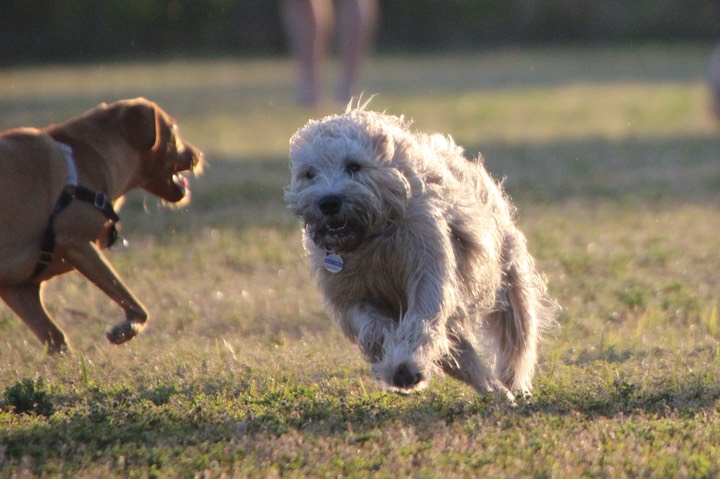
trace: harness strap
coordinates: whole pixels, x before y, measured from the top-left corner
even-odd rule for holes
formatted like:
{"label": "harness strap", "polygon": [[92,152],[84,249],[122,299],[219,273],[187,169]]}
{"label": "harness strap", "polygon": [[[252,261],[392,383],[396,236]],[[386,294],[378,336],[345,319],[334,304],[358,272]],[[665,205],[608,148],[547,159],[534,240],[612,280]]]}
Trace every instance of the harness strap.
{"label": "harness strap", "polygon": [[120,219],[118,215],[114,210],[111,202],[105,194],[92,191],[84,187],[76,185],[67,185],[63,191],[63,193],[68,193],[71,197],[91,204],[96,208],[103,212],[106,217],[114,223],[119,221]]}
{"label": "harness strap", "polygon": [[118,236],[116,224],[120,218],[113,208],[111,202],[105,194],[93,191],[81,186],[77,185],[78,178],[71,147],[63,143],[59,143],[65,155],[68,171],[68,176],[66,184],[61,193],[50,216],[44,233],[41,250],[33,276],[37,276],[54,260],[55,237],[54,222],[58,215],[75,199],[89,203],[102,212],[112,223],[109,234],[108,247],[113,245]]}

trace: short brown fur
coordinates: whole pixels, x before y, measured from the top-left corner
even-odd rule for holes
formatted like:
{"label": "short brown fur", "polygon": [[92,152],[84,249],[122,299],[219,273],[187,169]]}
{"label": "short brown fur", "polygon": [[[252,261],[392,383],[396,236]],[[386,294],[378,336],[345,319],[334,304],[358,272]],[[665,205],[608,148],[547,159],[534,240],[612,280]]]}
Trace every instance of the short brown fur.
{"label": "short brown fur", "polygon": [[148,318],[147,310],[124,284],[101,250],[107,246],[112,221],[90,203],[73,200],[57,216],[54,223],[55,244],[52,261],[38,274],[36,269],[46,228],[52,211],[67,181],[69,168],[62,144],[70,146],[80,186],[105,194],[118,211],[126,193],[140,187],[169,203],[183,204],[190,200],[187,181],[178,177],[181,172],[200,172],[203,161],[202,153],[178,137],[174,120],[156,104],[142,97],[100,106],[64,123],[43,128],[20,128],[0,133],[0,240],[0,296],[46,346],[51,354],[66,351],[69,346],[64,333],[48,314],[42,303],[42,288],[44,281],[76,269],[124,309],[126,319],[108,332],[107,337],[112,343],[119,344],[129,340],[139,333]]}

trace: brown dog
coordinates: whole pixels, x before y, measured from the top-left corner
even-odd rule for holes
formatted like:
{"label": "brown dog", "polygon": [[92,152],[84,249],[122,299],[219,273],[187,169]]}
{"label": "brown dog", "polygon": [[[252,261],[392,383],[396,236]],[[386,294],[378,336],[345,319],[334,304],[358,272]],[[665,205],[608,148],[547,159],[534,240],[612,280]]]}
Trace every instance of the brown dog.
{"label": "brown dog", "polygon": [[203,160],[202,153],[179,138],[174,120],[156,104],[143,98],[101,105],[78,118],[42,129],[26,128],[10,130],[0,134],[0,296],[46,345],[50,354],[68,350],[68,344],[62,331],[47,314],[41,300],[42,283],[55,276],[76,269],[123,308],[126,319],[107,333],[108,340],[117,345],[129,340],[139,333],[148,318],[145,308],[125,286],[101,251],[116,238],[115,224],[119,219],[115,211],[122,202],[123,195],[136,188],[142,188],[170,203],[181,204],[189,200],[188,182],[180,172],[200,172]]}

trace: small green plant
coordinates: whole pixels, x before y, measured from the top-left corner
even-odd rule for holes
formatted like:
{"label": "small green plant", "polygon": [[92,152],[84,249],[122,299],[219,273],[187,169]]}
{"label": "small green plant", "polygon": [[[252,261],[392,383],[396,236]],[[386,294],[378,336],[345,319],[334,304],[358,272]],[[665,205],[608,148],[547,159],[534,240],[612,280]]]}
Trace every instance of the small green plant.
{"label": "small green plant", "polygon": [[720,317],[718,313],[718,309],[717,305],[713,305],[713,306],[708,313],[702,316],[701,321],[704,325],[711,336],[717,338],[720,333]]}
{"label": "small green plant", "polygon": [[43,377],[39,377],[35,381],[31,378],[25,378],[5,390],[4,395],[5,404],[16,414],[22,413],[40,415],[48,417],[54,413],[54,407],[45,386]]}
{"label": "small green plant", "polygon": [[618,299],[625,307],[631,310],[638,310],[647,307],[648,299],[651,293],[648,289],[640,286],[630,286],[624,288],[616,293]]}

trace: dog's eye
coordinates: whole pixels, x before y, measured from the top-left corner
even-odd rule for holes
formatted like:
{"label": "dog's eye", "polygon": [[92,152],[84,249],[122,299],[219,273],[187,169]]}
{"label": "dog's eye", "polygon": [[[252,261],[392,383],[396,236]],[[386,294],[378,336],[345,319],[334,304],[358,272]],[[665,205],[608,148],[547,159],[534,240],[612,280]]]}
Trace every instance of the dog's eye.
{"label": "dog's eye", "polygon": [[302,177],[303,178],[307,180],[311,180],[315,178],[316,174],[313,170],[307,170],[301,175]]}
{"label": "dog's eye", "polygon": [[351,175],[358,172],[362,169],[362,165],[356,162],[350,162],[345,166],[345,171]]}

